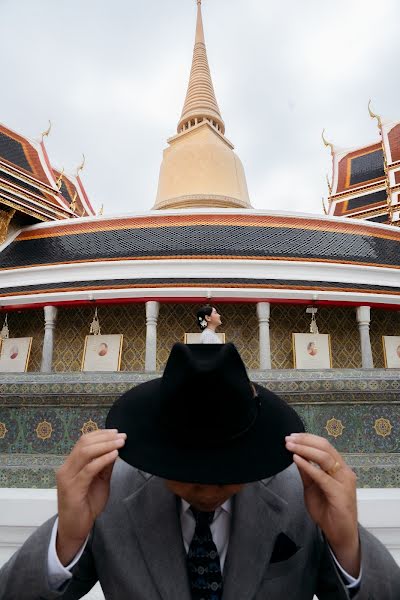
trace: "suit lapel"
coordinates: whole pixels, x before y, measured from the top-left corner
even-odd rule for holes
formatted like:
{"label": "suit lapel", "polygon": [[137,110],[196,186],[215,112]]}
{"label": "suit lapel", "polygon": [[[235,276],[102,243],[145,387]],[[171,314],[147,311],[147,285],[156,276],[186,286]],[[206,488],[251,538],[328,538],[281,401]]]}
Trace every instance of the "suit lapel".
{"label": "suit lapel", "polygon": [[180,523],[175,496],[168,491],[163,480],[153,476],[140,490],[124,501],[130,517],[133,529],[137,537],[145,562],[160,595],[163,600],[190,600],[190,593],[186,567],[186,554],[184,548]]}
{"label": "suit lapel", "polygon": [[270,490],[263,483],[248,484],[235,498],[232,519],[229,546],[224,571],[224,598],[240,598],[240,600],[247,600],[253,598],[260,584],[261,579],[269,562],[277,535],[286,528],[287,518],[287,502]]}

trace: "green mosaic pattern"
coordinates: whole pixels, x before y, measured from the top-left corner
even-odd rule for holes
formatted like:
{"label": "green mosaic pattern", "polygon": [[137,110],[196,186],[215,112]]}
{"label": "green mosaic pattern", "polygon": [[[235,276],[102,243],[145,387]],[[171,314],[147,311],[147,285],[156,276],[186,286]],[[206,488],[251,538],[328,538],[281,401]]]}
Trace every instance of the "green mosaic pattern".
{"label": "green mosaic pattern", "polygon": [[[102,427],[109,408],[113,401],[126,390],[153,377],[144,373],[85,373],[39,374],[2,374],[0,386],[0,487],[51,487],[55,485],[54,472],[81,434],[85,424],[90,423]],[[250,372],[251,379],[275,392],[292,404],[302,417],[308,431],[328,438],[338,450],[344,453],[357,474],[359,487],[400,487],[400,372],[396,370],[348,370],[323,371],[275,370],[267,372],[255,371]],[[331,419],[335,420],[336,428],[326,428]],[[376,430],[377,422],[382,424]]]}

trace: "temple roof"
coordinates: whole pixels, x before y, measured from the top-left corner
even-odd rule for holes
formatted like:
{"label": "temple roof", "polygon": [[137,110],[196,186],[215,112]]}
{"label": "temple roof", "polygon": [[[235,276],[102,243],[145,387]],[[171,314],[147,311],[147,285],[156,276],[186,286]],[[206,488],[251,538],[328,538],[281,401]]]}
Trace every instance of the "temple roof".
{"label": "temple roof", "polygon": [[91,291],[97,291],[107,297],[131,297],[134,289],[137,297],[148,297],[151,289],[168,289],[170,295],[187,296],[189,289],[224,288],[226,296],[244,289],[256,297],[261,293],[291,293],[309,294],[316,291],[326,295],[327,301],[341,293],[345,302],[351,294],[359,299],[361,294],[372,302],[400,304],[400,232],[397,228],[332,218],[303,215],[283,215],[260,212],[232,211],[197,212],[181,211],[176,213],[149,213],[145,215],[110,218],[87,219],[26,227],[0,254],[0,275],[3,283],[0,295],[3,304],[40,302],[50,294],[64,302],[72,298],[89,298]]}
{"label": "temple roof", "polygon": [[333,172],[329,198],[329,214],[333,215],[367,219],[371,221],[392,224],[400,224],[399,200],[400,186],[400,123],[386,120],[375,114],[369,108],[370,116],[377,119],[380,140],[367,146],[342,151],[324,140],[326,145],[331,146]]}
{"label": "temple roof", "polygon": [[60,173],[51,166],[43,141],[37,142],[29,139],[0,124],[0,205],[28,215],[36,220],[42,221],[63,219],[77,216],[94,215],[93,209],[88,201],[77,205],[77,211],[70,207],[72,200],[69,193],[75,185],[71,177],[68,184],[61,179],[61,189],[58,188],[57,181]]}
{"label": "temple roof", "polygon": [[59,192],[67,202],[71,210],[73,210],[75,214],[81,216],[94,215],[95,213],[83,187],[82,183],[79,176],[66,175],[55,168],[53,168],[54,175],[59,182],[60,187]]}

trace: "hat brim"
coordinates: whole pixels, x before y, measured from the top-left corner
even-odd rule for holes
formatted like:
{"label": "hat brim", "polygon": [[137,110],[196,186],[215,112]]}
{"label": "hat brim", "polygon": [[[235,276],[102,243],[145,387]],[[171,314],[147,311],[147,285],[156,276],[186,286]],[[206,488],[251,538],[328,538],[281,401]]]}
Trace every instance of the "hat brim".
{"label": "hat brim", "polygon": [[275,475],[291,465],[293,461],[292,454],[285,448],[285,436],[295,432],[304,432],[304,426],[299,416],[285,401],[266,389],[255,384],[260,401],[259,413],[252,427],[242,436],[219,445],[210,444],[205,436],[201,445],[195,446],[184,442],[185,437],[166,435],[159,420],[160,406],[160,378],[142,384],[128,391],[116,401],[110,410],[106,420],[106,427],[116,429],[127,434],[126,444],[119,451],[120,458],[136,468],[165,479],[183,482],[215,485],[238,484],[257,481]]}

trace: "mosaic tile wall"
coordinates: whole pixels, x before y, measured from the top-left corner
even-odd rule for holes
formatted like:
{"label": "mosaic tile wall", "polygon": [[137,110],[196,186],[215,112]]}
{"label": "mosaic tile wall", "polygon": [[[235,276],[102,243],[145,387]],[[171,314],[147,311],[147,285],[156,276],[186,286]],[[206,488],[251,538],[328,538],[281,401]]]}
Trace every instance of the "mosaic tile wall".
{"label": "mosaic tile wall", "polygon": [[[103,426],[109,406],[122,392],[152,377],[143,373],[93,374],[66,373],[45,375],[4,375],[0,381],[0,487],[54,487],[54,469],[63,462],[64,458],[81,434]],[[400,487],[400,370],[361,370],[295,371],[250,372],[251,379],[277,393],[294,407],[302,417],[308,431],[326,437],[345,455],[357,474],[359,487]]]}
{"label": "mosaic tile wall", "polygon": [[[145,307],[142,302],[123,305],[102,305],[98,308],[102,333],[124,333],[121,371],[140,371],[144,369],[146,327],[145,322]],[[361,356],[358,328],[354,308],[336,307],[318,307],[317,321],[320,333],[331,333],[333,368],[361,368]],[[92,307],[59,308],[55,332],[54,367],[55,372],[80,371],[84,344],[94,312]],[[305,332],[309,330],[310,316],[305,313],[305,306],[285,304],[271,304],[270,334],[272,365],[273,369],[293,369],[292,332]],[[236,344],[248,369],[256,369],[259,365],[258,334],[258,323],[255,304],[233,303],[220,304],[218,306],[222,316],[222,331],[226,332],[226,339]],[[184,340],[184,333],[196,331],[195,314],[200,305],[180,303],[163,303],[160,307],[158,327],[157,368],[163,369],[173,343]],[[40,370],[44,322],[42,309],[9,312],[10,333],[14,336],[33,336],[33,342],[28,370],[32,372]],[[380,368],[384,367],[382,335],[400,335],[400,312],[372,309],[371,314],[371,342],[375,367]]]}

